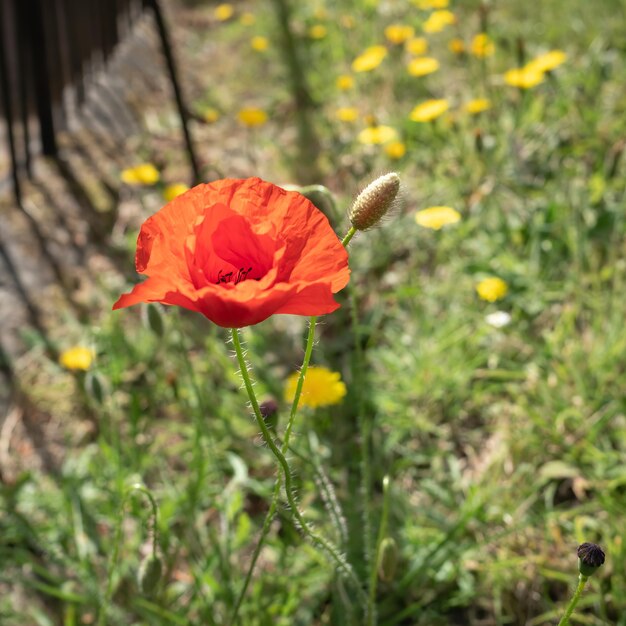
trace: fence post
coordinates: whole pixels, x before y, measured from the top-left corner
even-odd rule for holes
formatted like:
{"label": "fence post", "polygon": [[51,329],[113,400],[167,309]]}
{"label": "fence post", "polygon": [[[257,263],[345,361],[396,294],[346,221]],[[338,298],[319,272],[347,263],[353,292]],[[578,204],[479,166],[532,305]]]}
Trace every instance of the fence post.
{"label": "fence post", "polygon": [[48,76],[45,29],[43,19],[42,0],[21,0],[24,6],[30,22],[31,28],[26,30],[30,36],[27,42],[32,54],[32,67],[34,78],[35,99],[41,134],[42,151],[44,155],[55,156],[59,153],[55,135],[52,96]]}
{"label": "fence post", "polygon": [[5,119],[6,123],[12,169],[13,188],[16,199],[18,205],[21,205],[21,189],[19,179],[18,170],[17,157],[13,125],[13,111],[11,95],[9,87],[8,68],[4,48],[5,34],[4,12],[2,6],[0,6],[0,45],[0,89],[2,96],[2,107],[4,111]]}

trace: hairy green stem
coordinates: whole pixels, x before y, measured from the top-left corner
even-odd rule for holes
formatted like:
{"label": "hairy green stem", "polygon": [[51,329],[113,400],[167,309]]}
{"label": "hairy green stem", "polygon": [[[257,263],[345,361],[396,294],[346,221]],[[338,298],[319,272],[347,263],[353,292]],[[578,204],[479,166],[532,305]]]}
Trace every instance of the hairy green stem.
{"label": "hairy green stem", "polygon": [[[244,582],[237,599],[236,604],[228,624],[230,626],[235,624],[240,608],[248,588],[259,556],[278,506],[282,484],[282,476],[279,472],[274,487],[271,503],[263,523],[261,534],[254,551]],[[290,411],[290,415],[281,447],[281,453],[285,455],[289,447],[289,442],[306,374],[312,353],[314,342],[317,317],[313,316],[309,322],[309,328],[304,357],[296,387],[294,398]]]}
{"label": "hairy green stem", "polygon": [[[390,481],[389,476],[383,477],[383,507],[376,544],[375,555],[370,573],[369,586],[369,602],[374,609],[375,605],[378,578],[377,571],[377,567],[380,556],[380,551],[382,543],[387,531],[387,527],[389,510],[389,503]],[[369,623],[376,624],[375,619]],[[376,612],[372,609],[374,613]]]}
{"label": "hairy green stem", "polygon": [[314,344],[315,336],[315,330],[317,317],[313,316],[309,322],[309,328],[303,361],[297,383],[293,401],[291,406],[290,415],[283,439],[281,450],[285,455],[289,447],[289,443],[292,429],[294,424],[303,387]]}
{"label": "hairy green stem", "polygon": [[336,565],[337,569],[345,575],[353,584],[360,597],[366,601],[367,597],[362,589],[361,584],[353,569],[334,544],[324,537],[314,532],[299,510],[294,494],[291,471],[287,459],[276,444],[261,414],[258,402],[254,390],[241,344],[238,329],[231,329],[233,343],[243,381],[258,425],[261,430],[264,440],[277,460],[282,470],[286,496],[291,512],[302,531],[314,545],[326,553]]}
{"label": "hairy green stem", "polygon": [[588,577],[581,574],[579,575],[578,584],[576,590],[566,609],[566,611],[561,620],[559,621],[558,626],[565,626],[569,624],[569,620],[580,598],[581,597],[587,581],[588,581]]}

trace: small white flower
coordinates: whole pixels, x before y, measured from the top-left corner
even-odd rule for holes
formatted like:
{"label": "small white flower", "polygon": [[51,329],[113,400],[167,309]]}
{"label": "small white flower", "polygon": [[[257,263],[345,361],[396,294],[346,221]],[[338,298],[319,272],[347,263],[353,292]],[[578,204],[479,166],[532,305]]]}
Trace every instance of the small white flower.
{"label": "small white flower", "polygon": [[485,319],[488,324],[496,328],[501,328],[507,325],[511,322],[511,315],[504,311],[497,311],[486,315]]}

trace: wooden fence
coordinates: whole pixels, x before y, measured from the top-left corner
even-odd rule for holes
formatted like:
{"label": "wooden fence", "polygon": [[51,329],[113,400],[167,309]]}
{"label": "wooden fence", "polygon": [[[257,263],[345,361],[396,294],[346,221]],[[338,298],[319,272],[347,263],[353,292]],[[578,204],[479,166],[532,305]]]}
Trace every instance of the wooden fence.
{"label": "wooden fence", "polygon": [[[34,147],[43,154],[54,157],[58,154],[57,131],[66,126],[67,106],[82,107],[90,83],[97,74],[105,69],[108,60],[117,43],[129,32],[133,24],[144,11],[153,12],[180,118],[193,177],[199,179],[199,169],[188,128],[188,113],[184,103],[178,79],[168,31],[158,0],[0,0],[0,100],[11,163],[12,180],[16,199],[20,203],[20,176],[30,176]],[[35,133],[31,121],[34,117],[37,121]]]}

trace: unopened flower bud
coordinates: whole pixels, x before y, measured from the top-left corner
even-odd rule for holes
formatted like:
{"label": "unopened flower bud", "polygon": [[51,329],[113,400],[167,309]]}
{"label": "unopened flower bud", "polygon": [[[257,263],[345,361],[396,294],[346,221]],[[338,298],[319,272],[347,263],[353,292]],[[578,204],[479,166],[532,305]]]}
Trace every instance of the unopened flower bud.
{"label": "unopened flower bud", "polygon": [[260,403],[259,408],[261,414],[267,426],[271,429],[275,429],[278,421],[278,404],[276,400],[272,398],[269,398]]}
{"label": "unopened flower bud", "polygon": [[160,558],[154,554],[150,554],[141,562],[138,574],[138,581],[141,592],[146,595],[150,595],[155,589],[161,577],[162,571],[162,564]]}
{"label": "unopened flower bud", "polygon": [[143,308],[142,315],[145,327],[152,331],[158,338],[162,338],[164,334],[165,330],[162,310],[156,304],[149,303]]}
{"label": "unopened flower bud", "polygon": [[105,384],[101,376],[96,372],[90,371],[86,374],[84,383],[85,389],[90,398],[98,404],[102,404],[104,402],[105,392]]}
{"label": "unopened flower bud", "polygon": [[577,552],[579,559],[579,571],[582,576],[590,576],[596,572],[598,568],[604,564],[605,560],[605,554],[602,549],[598,545],[591,543],[583,543],[578,548]]}
{"label": "unopened flower bud", "polygon": [[358,195],[351,208],[349,214],[349,218],[353,227],[358,230],[366,230],[376,225],[389,210],[393,204],[398,194],[400,187],[400,181],[399,176],[393,172],[384,175],[378,178],[371,183]]}

